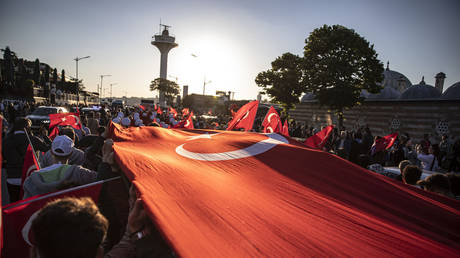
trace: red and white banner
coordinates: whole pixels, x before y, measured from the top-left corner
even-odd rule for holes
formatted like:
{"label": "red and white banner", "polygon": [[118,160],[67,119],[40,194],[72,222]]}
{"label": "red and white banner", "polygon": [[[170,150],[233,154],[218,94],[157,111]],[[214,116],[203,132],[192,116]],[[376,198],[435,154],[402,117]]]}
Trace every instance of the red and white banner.
{"label": "red and white banner", "polygon": [[98,201],[101,188],[104,183],[115,180],[120,180],[120,177],[110,179],[68,189],[43,195],[39,195],[4,206],[2,212],[4,227],[4,247],[0,255],[4,258],[29,257],[30,237],[29,231],[32,221],[31,217],[45,205],[49,202],[60,198],[69,197],[91,197],[96,204]]}
{"label": "red and white banner", "polygon": [[26,178],[30,176],[30,174],[38,170],[39,170],[39,165],[34,154],[33,155],[33,150],[30,144],[29,144],[27,148],[22,169],[21,183],[20,196],[21,200],[23,197],[23,190],[22,186]]}
{"label": "red and white banner", "polygon": [[233,117],[234,118],[230,121],[226,130],[230,130],[239,129],[243,128],[246,132],[252,129],[254,121],[256,115],[259,102],[260,101],[253,101],[246,104],[239,109]]}
{"label": "red and white banner", "polygon": [[327,126],[322,130],[314,135],[307,138],[304,144],[311,148],[320,149],[322,149],[326,143],[331,134],[333,130],[333,125],[328,125],[330,126]]}
{"label": "red and white banner", "polygon": [[278,113],[273,106],[271,106],[266,115],[262,123],[264,133],[281,133],[282,129],[282,126],[280,117]]}
{"label": "red and white banner", "polygon": [[157,127],[144,127],[134,130],[112,125],[115,159],[123,171],[139,190],[148,214],[179,257],[254,257],[261,256],[284,257],[335,256],[369,257],[394,256],[454,257],[460,254],[460,202],[415,188],[371,172],[326,152],[311,149],[302,144],[278,134],[265,134],[230,131],[196,130],[169,130]]}

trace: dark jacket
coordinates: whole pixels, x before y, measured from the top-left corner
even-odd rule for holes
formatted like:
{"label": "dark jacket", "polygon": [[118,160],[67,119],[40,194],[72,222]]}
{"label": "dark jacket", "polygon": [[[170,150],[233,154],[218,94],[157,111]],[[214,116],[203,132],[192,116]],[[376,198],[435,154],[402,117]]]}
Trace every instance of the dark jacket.
{"label": "dark jacket", "polygon": [[[22,131],[16,131],[8,134],[3,143],[2,150],[3,159],[6,161],[6,165],[7,173],[8,178],[21,178],[22,174],[22,168],[27,148],[29,144],[26,134]],[[29,135],[34,148],[36,151],[47,152],[50,148],[50,144],[45,143],[43,140],[35,136]]]}

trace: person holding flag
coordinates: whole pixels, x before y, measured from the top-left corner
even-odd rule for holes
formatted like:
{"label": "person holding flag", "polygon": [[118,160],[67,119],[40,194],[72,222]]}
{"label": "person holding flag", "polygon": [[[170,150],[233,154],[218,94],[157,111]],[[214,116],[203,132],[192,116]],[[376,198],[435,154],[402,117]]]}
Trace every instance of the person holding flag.
{"label": "person holding flag", "polygon": [[20,199],[20,189],[22,173],[26,152],[29,145],[31,145],[35,151],[47,152],[50,148],[51,142],[46,136],[43,137],[45,141],[31,134],[31,120],[23,117],[17,117],[14,122],[13,127],[10,133],[6,135],[3,143],[2,154],[3,158],[6,162],[7,178],[8,176],[7,183],[11,203]]}

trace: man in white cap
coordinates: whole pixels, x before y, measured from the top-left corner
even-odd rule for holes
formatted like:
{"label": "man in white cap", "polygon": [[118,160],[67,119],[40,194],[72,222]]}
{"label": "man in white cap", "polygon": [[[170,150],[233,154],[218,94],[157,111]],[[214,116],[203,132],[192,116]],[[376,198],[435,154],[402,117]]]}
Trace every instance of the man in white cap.
{"label": "man in white cap", "polygon": [[74,144],[71,138],[65,135],[59,135],[53,140],[51,147],[51,152],[55,161],[53,165],[43,168],[40,170],[31,174],[25,181],[23,186],[24,190],[24,199],[39,194],[43,194],[78,185],[88,184],[97,180],[97,172],[84,168],[79,165],[68,165],[67,163],[72,153]]}
{"label": "man in white cap", "polygon": [[[83,151],[77,148],[73,147],[72,146],[72,151],[67,163],[71,165],[83,165],[83,164],[85,160],[85,155]],[[53,157],[52,150],[48,150],[44,155],[41,155],[39,159],[40,167],[47,167],[51,165],[55,164],[55,158]],[[72,128],[68,127],[65,127],[60,130],[59,134],[68,136],[75,144],[75,132]]]}

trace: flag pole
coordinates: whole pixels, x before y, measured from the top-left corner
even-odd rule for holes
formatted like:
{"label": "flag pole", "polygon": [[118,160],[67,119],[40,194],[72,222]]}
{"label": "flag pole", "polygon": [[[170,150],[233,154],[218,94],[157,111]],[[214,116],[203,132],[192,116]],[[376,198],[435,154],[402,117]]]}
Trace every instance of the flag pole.
{"label": "flag pole", "polygon": [[37,164],[35,165],[39,166],[37,168],[39,171],[41,168],[40,169],[40,164],[39,164],[37,156],[32,143],[30,139],[29,135],[25,127],[24,130],[24,131],[31,147],[32,151],[34,157],[37,162],[36,162]]}

